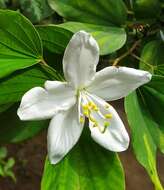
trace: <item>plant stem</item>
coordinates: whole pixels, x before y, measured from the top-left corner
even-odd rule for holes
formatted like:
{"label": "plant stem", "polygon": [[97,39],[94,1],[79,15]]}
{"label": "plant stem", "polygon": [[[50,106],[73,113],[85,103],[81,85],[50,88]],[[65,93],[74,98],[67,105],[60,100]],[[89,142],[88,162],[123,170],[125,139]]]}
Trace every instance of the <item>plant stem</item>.
{"label": "plant stem", "polygon": [[131,53],[131,57],[132,56],[136,59],[143,62],[143,63],[149,67],[150,67],[150,68],[152,71],[153,73],[154,69],[155,66],[152,65],[148,63],[142,59],[138,56],[133,53]]}
{"label": "plant stem", "polygon": [[137,47],[140,43],[141,41],[142,40],[137,40],[128,51],[123,54],[117,58],[113,61],[113,66],[115,66],[123,59],[129,55],[133,53],[133,52]]}

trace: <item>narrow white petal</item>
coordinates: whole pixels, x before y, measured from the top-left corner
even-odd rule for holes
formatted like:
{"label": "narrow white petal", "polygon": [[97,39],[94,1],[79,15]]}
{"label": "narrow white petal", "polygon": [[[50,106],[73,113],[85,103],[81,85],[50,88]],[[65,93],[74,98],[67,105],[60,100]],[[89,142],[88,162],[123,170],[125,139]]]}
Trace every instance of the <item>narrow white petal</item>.
{"label": "narrow white petal", "polygon": [[[93,114],[92,117],[95,118],[99,126],[100,127],[95,127],[93,122],[91,121],[89,121],[89,125],[91,132],[91,136],[94,140],[96,142],[105,148],[111,151],[118,152],[119,152],[123,151],[127,149],[129,145],[129,137],[124,126],[124,125],[119,116],[113,107],[100,98],[94,95],[90,95],[89,93],[89,96],[93,102],[97,105],[101,114],[99,117],[99,115]],[[104,132],[101,132],[100,129],[104,126],[102,126],[105,122],[107,123],[108,121],[109,125]],[[107,114],[111,114],[112,117],[109,119],[105,118],[105,114],[106,116]]]}
{"label": "narrow white petal", "polygon": [[98,64],[99,56],[99,48],[97,43],[93,37],[89,34],[83,31],[78,31],[80,32],[75,33],[67,46],[64,54],[63,63],[63,67],[64,73],[66,80],[72,83],[74,87],[82,87],[89,83],[95,74],[96,70],[96,65]]}
{"label": "narrow white petal", "polygon": [[83,124],[79,123],[78,116],[78,110],[77,105],[76,105],[69,109],[69,110],[58,113],[51,121],[50,124],[48,131],[48,155],[51,163],[54,164],[58,163],[72,148],[77,142],[82,132],[83,126]]}
{"label": "narrow white petal", "polygon": [[21,120],[38,120],[47,119],[53,117],[58,111],[62,110],[66,110],[70,108],[71,106],[75,104],[76,100],[75,93],[73,89],[65,83],[53,81],[49,81],[45,83],[45,87],[46,89],[39,87],[32,88],[32,89],[25,93],[23,97],[22,98],[20,106],[17,112],[17,113]]}
{"label": "narrow white petal", "polygon": [[104,69],[96,73],[95,78],[88,88],[86,89],[90,92],[106,100],[106,101],[110,101],[114,100],[119,99],[126,96],[131,92],[140,86],[150,81],[151,79],[151,74],[148,72],[131,68],[125,67],[116,67],[112,66]]}

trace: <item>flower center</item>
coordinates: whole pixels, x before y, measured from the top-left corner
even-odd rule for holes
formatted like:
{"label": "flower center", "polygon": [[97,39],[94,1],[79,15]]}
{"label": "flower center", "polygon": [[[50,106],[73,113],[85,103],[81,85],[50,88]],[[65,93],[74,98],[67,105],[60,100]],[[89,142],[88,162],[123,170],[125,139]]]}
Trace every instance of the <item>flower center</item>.
{"label": "flower center", "polygon": [[112,118],[112,114],[109,111],[110,105],[106,103],[102,105],[100,105],[96,104],[94,100],[92,100],[88,95],[87,97],[87,92],[85,93],[86,92],[82,93],[82,97],[81,104],[82,113],[83,113],[80,118],[80,122],[82,123],[84,122],[84,118],[83,115],[88,118],[91,123],[92,123],[92,127],[97,127],[101,133],[105,133],[106,129],[110,126],[110,119]]}

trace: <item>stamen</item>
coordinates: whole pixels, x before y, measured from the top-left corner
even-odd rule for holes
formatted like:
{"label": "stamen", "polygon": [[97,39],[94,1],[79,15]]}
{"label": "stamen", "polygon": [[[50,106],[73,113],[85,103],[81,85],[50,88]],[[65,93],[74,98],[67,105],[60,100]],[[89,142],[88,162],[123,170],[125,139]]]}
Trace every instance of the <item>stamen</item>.
{"label": "stamen", "polygon": [[107,109],[110,107],[109,104],[106,104],[105,107]]}
{"label": "stamen", "polygon": [[104,123],[104,127],[107,127],[111,124],[109,122],[105,121]]}
{"label": "stamen", "polygon": [[87,117],[89,116],[89,111],[87,110],[82,113]]}
{"label": "stamen", "polygon": [[91,107],[92,107],[93,103],[92,102],[88,102],[88,106]]}
{"label": "stamen", "polygon": [[98,127],[98,122],[96,120],[93,125],[93,127]]}
{"label": "stamen", "polygon": [[111,119],[112,118],[112,114],[106,114],[104,115],[106,119]]}
{"label": "stamen", "polygon": [[[92,99],[86,96],[84,96],[85,104],[82,104],[83,114],[85,116],[90,120],[91,123],[92,121],[92,127],[97,127],[100,132],[101,133],[105,133],[106,129],[110,126],[110,122],[109,122],[105,120],[110,119],[112,118],[112,114],[108,113],[107,114],[103,114],[101,110],[101,105],[100,107],[93,102]],[[104,103],[104,108],[107,109],[111,106],[110,105],[106,103],[105,105]],[[80,122],[82,123],[84,122],[84,118],[82,118],[84,117],[80,118]],[[98,113],[95,113],[96,112]],[[101,123],[102,122],[104,123]]]}
{"label": "stamen", "polygon": [[96,120],[92,117],[89,115],[89,120],[95,123],[96,123]]}
{"label": "stamen", "polygon": [[84,110],[88,110],[88,104],[84,104],[86,105],[82,105],[83,109]]}
{"label": "stamen", "polygon": [[102,131],[101,129],[101,133],[105,133],[105,132],[107,128],[108,126],[109,128],[110,123],[106,121],[104,123],[104,127]]}
{"label": "stamen", "polygon": [[84,122],[85,121],[83,116],[80,116],[80,123],[83,124]]}
{"label": "stamen", "polygon": [[95,111],[99,111],[99,108],[95,105],[91,108]]}

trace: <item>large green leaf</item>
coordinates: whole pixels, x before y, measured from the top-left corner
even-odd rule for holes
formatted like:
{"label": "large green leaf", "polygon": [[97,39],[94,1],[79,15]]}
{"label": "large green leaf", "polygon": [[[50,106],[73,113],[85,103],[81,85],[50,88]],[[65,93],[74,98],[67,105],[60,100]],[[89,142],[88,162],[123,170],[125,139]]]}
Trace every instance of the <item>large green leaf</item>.
{"label": "large green leaf", "polygon": [[77,21],[87,23],[97,24],[101,25],[105,25],[109,26],[111,24],[121,25],[125,23],[127,15],[126,12],[127,11],[124,2],[121,0],[114,0],[116,1],[110,0],[48,0],[49,3],[51,7],[61,15],[71,21]]}
{"label": "large green leaf", "polygon": [[164,151],[164,134],[162,130],[161,131],[159,125],[154,119],[152,113],[151,114],[151,109],[156,109],[157,111],[158,106],[162,106],[157,104],[154,108],[152,105],[150,110],[151,101],[150,103],[149,100],[145,100],[151,96],[144,97],[143,91],[145,91],[145,88],[141,89],[143,90],[139,90],[139,95],[135,92],[126,97],[125,102],[125,107],[128,119],[132,134],[132,143],[133,149],[137,159],[142,166],[146,169],[151,179],[155,186],[155,190],[163,190],[162,186],[159,179],[156,167],[156,154],[157,146],[163,153]]}
{"label": "large green leaf", "polygon": [[14,105],[14,106],[5,112],[1,113],[0,116],[0,124],[1,122],[0,129],[0,142],[5,142],[9,143],[10,142],[14,143],[22,141],[32,137],[42,130],[44,128],[48,126],[48,121],[27,121],[29,122],[22,121],[18,118],[17,113],[16,115],[17,111],[18,105]]}
{"label": "large green leaf", "polygon": [[48,4],[47,0],[21,0],[20,3],[21,9],[23,10],[23,14],[27,16],[33,23],[39,22],[43,19],[51,15],[52,13],[53,15],[53,12],[49,5]]}
{"label": "large green leaf", "polygon": [[[151,82],[143,87],[144,88],[141,88],[142,97],[144,97],[144,101],[147,106],[148,109],[152,116],[154,121],[158,124],[158,128],[160,128],[162,132],[163,136],[162,138],[161,136],[161,141],[163,138],[163,143],[164,143],[164,108],[164,76],[154,76],[152,82]],[[161,150],[164,154],[164,148],[164,144],[163,145],[162,143],[163,148]]]}
{"label": "large green leaf", "polygon": [[[80,141],[66,157],[59,164],[55,165],[51,165],[47,158],[45,165],[43,177],[42,179],[41,190],[78,190],[76,189],[85,190],[124,190],[125,188],[124,180],[124,176],[121,164],[116,154],[108,151],[102,148],[98,145],[89,137],[85,137],[83,136]],[[88,132],[89,135],[89,131]]]}
{"label": "large green leaf", "polygon": [[8,104],[19,101],[24,93],[30,89],[36,86],[42,86],[46,80],[50,79],[47,73],[45,73],[39,66],[35,66],[32,68],[21,71],[18,71],[5,78],[0,80],[0,105]]}
{"label": "large green leaf", "polygon": [[73,32],[76,32],[80,30],[84,30],[92,34],[93,36],[97,41],[99,45],[100,49],[100,54],[103,55],[111,53],[119,49],[125,44],[126,40],[126,33],[124,29],[123,28],[107,26],[97,25],[84,23],[74,22],[68,22],[58,25],[59,26],[63,28],[67,29]]}
{"label": "large green leaf", "polygon": [[141,55],[140,68],[144,70],[147,70],[154,74],[164,75],[164,43],[161,41],[153,40],[155,41],[151,41],[146,44],[143,49]]}
{"label": "large green leaf", "polygon": [[16,70],[25,68],[33,65],[41,61],[42,57],[42,44],[39,36],[36,30],[32,24],[23,16],[18,12],[14,11],[4,10],[0,10],[0,78],[5,76],[11,73]]}
{"label": "large green leaf", "polygon": [[66,47],[69,41],[72,36],[73,33],[63,28],[60,28],[54,25],[49,25],[47,26],[36,26],[37,31],[38,31],[43,43],[44,48],[45,48],[51,52],[58,54],[63,54]]}

